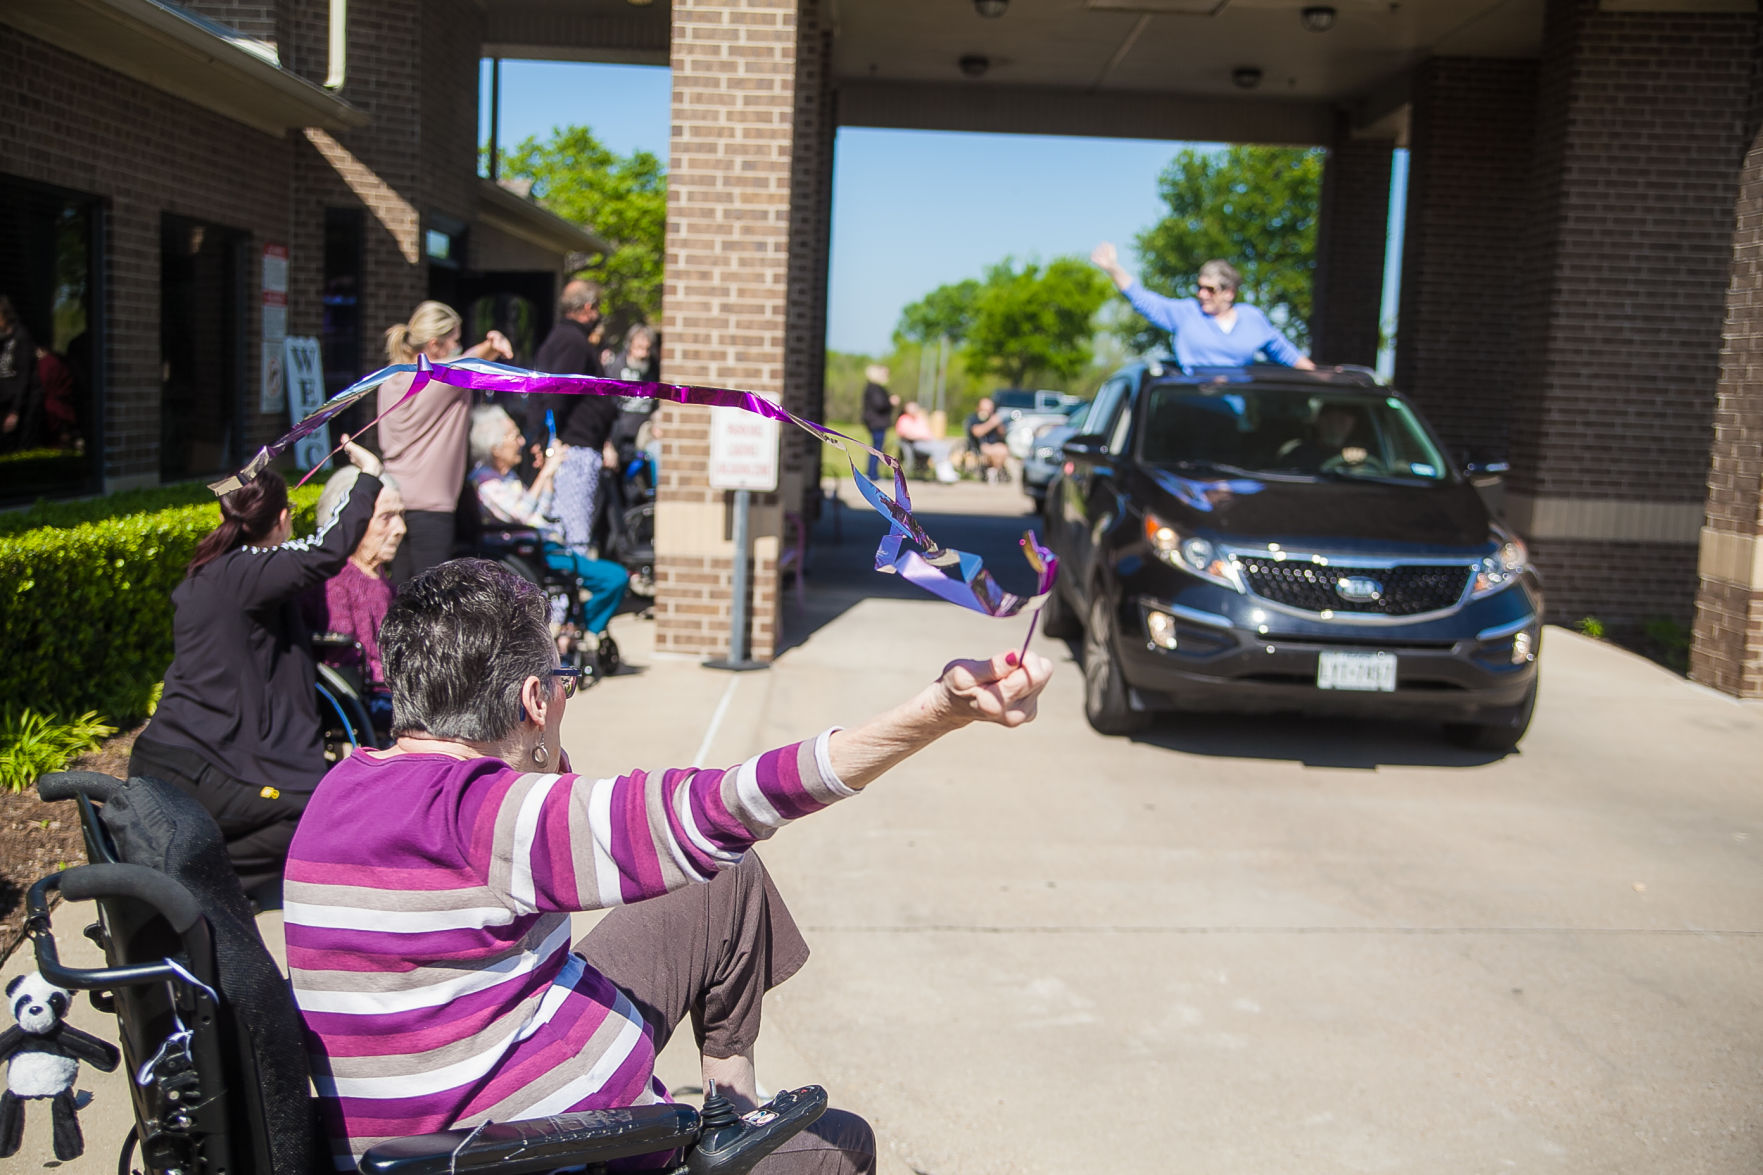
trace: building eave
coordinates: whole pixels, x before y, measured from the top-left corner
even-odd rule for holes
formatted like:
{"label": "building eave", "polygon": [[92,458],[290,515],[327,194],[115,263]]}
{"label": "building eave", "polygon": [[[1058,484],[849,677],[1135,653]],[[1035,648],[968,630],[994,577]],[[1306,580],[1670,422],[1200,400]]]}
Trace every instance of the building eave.
{"label": "building eave", "polygon": [[340,133],[366,124],[369,116],[329,91],[279,66],[265,46],[158,0],[8,0],[0,9],[0,21],[85,59],[268,134],[279,136],[292,129],[311,125]]}
{"label": "building eave", "polygon": [[477,219],[486,225],[542,248],[562,254],[577,253],[605,254],[611,252],[611,245],[595,233],[556,215],[530,200],[504,188],[494,181],[479,177]]}

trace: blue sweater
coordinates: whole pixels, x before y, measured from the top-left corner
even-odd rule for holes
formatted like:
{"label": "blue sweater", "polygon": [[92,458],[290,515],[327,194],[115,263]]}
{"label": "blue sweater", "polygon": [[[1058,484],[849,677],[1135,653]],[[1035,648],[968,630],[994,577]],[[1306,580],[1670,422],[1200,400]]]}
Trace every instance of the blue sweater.
{"label": "blue sweater", "polygon": [[1213,318],[1204,313],[1195,299],[1173,299],[1151,292],[1135,281],[1123,291],[1135,309],[1151,323],[1172,333],[1175,357],[1182,368],[1244,366],[1253,362],[1258,351],[1264,351],[1271,360],[1290,367],[1303,357],[1301,352],[1274,328],[1264,313],[1252,305],[1237,305],[1235,326],[1226,333]]}

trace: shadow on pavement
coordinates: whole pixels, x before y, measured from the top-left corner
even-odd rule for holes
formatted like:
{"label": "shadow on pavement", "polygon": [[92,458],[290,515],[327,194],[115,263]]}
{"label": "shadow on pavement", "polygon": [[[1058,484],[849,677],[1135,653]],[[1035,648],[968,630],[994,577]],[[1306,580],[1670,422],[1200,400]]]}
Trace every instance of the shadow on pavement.
{"label": "shadow on pavement", "polygon": [[1180,714],[1160,716],[1148,730],[1134,737],[1134,741],[1192,754],[1221,757],[1295,761],[1313,767],[1371,770],[1381,766],[1428,766],[1462,768],[1485,766],[1505,757],[1500,753],[1472,750],[1452,745],[1436,724],[1283,715]]}
{"label": "shadow on pavement", "polygon": [[[826,504],[811,533],[805,600],[799,603],[794,585],[784,589],[781,653],[804,644],[813,634],[865,599],[877,598],[934,601],[938,598],[893,574],[875,571],[874,551],[888,528],[883,518],[864,502],[854,506],[848,501],[841,508]],[[978,555],[1002,590],[1025,595],[1034,591],[1034,574],[1023,556],[1019,541],[1026,530],[1039,528],[1039,519],[1025,511],[1018,515],[913,511],[925,531],[941,545]]]}

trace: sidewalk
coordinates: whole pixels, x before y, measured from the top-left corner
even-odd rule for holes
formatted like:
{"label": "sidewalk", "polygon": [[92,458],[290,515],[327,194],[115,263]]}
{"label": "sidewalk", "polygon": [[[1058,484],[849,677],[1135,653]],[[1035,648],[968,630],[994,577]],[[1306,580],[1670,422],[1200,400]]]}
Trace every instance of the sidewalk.
{"label": "sidewalk", "polygon": [[[1619,650],[1552,627],[1543,642],[1543,700],[1522,752],[1490,763],[1444,744],[1435,731],[1382,723],[1212,717],[1169,720],[1135,741],[1097,737],[1081,718],[1081,678],[1065,644],[1035,638],[1057,670],[1034,725],[961,731],[899,767],[858,797],[782,831],[760,850],[816,954],[768,1003],[757,1063],[768,1088],[818,1081],[877,1127],[886,1175],[1070,1172],[1649,1171],[1756,1172],[1763,1164],[1756,1109],[1763,1097],[1763,807],[1763,709],[1710,692]],[[870,569],[880,524],[864,506],[846,506],[840,543],[820,524],[806,608],[784,594],[792,644],[769,670],[736,676],[653,654],[649,623],[621,616],[613,628],[636,672],[592,687],[570,703],[564,741],[582,771],[737,761],[760,750],[865,718],[909,696],[950,658],[1019,645],[1025,626],[952,608]],[[980,552],[1014,590],[1030,577],[1014,547],[1029,518],[1018,486],[913,484],[914,508],[939,542]],[[128,1119],[123,1078],[81,1072],[89,1154],[63,1171],[105,1175]],[[47,1118],[33,1106],[16,1171],[47,1165]],[[672,1088],[699,1082],[688,1044],[676,1040],[659,1069]],[[55,924],[70,958],[87,958],[81,913],[64,905]],[[74,1022],[108,1037],[114,1033],[81,1000]]]}

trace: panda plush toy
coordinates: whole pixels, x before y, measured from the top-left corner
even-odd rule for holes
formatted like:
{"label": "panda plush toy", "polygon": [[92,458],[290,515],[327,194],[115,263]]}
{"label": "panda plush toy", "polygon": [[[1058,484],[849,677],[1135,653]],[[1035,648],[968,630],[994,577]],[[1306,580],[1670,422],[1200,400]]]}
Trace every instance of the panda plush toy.
{"label": "panda plush toy", "polygon": [[54,1153],[57,1159],[66,1161],[83,1154],[84,1146],[72,1090],[80,1060],[108,1073],[116,1068],[121,1056],[115,1047],[64,1022],[72,994],[45,981],[39,973],[29,972],[10,981],[5,990],[16,1024],[0,1035],[0,1057],[7,1065],[6,1089],[0,1095],[0,1157],[12,1156],[21,1148],[26,1100],[49,1099],[52,1124]]}

